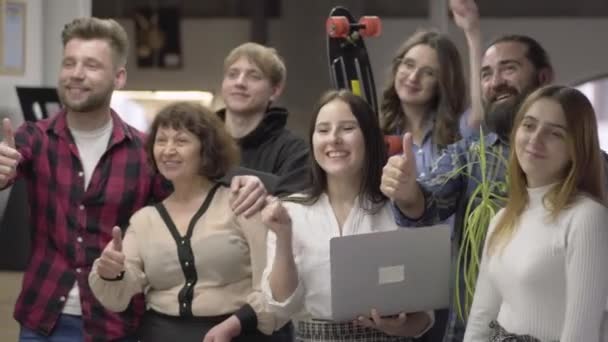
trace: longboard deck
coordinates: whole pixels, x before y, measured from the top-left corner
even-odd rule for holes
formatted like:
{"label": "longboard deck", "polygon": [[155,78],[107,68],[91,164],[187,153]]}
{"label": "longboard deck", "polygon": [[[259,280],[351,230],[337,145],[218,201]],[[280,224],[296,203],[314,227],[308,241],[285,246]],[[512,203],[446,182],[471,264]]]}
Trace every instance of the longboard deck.
{"label": "longboard deck", "polygon": [[[378,113],[378,108],[374,78],[366,47],[363,38],[359,32],[353,31],[345,38],[327,36],[327,49],[332,86],[337,89],[349,89],[355,94],[363,97],[370,105],[375,112]],[[343,7],[335,7],[330,12],[329,17],[346,17],[351,25],[358,23],[349,11]]]}

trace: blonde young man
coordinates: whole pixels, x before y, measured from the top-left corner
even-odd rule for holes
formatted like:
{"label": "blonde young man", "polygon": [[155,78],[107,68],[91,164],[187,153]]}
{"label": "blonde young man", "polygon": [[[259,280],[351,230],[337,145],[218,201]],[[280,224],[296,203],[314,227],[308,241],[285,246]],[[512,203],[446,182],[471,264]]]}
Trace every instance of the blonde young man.
{"label": "blonde young man", "polygon": [[286,128],[288,113],[285,108],[274,106],[284,87],[286,78],[286,68],[282,59],[274,49],[250,42],[238,46],[229,53],[224,62],[224,76],[220,92],[226,107],[218,112],[230,134],[236,139],[241,149],[241,166],[265,174],[262,178],[266,181],[267,188],[273,188],[274,193],[292,193],[305,188],[308,163],[308,148],[306,143]]}

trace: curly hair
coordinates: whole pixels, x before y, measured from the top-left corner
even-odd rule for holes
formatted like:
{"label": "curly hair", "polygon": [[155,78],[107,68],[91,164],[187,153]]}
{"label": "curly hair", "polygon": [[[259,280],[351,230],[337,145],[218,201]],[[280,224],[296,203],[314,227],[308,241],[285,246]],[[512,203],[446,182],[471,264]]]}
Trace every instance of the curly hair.
{"label": "curly hair", "polygon": [[151,126],[146,145],[148,158],[155,171],[158,171],[153,152],[155,140],[159,128],[169,127],[178,130],[187,130],[196,136],[201,143],[200,156],[201,163],[199,169],[201,175],[210,179],[217,179],[222,177],[233,167],[238,164],[240,156],[239,148],[234,140],[225,129],[224,124],[214,112],[200,105],[187,102],[178,102],[169,105],[161,110],[156,116]]}

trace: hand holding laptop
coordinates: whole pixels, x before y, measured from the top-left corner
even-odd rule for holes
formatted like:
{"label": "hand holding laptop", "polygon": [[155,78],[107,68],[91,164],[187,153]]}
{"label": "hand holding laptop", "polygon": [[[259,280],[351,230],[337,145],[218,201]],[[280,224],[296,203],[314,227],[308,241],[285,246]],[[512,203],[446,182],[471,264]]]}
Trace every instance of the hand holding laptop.
{"label": "hand holding laptop", "polygon": [[355,321],[354,319],[354,324],[361,325],[370,328],[380,330],[389,335],[396,336],[402,336],[402,330],[404,330],[405,324],[407,320],[407,315],[403,312],[393,318],[381,317],[376,309],[372,309],[370,313],[370,317],[360,316]]}
{"label": "hand holding laptop", "polygon": [[354,324],[363,326],[381,331],[390,336],[415,337],[422,335],[429,328],[433,321],[427,312],[416,312],[405,314],[407,313],[402,312],[395,316],[389,317],[382,317],[375,308],[370,311],[370,317],[359,316],[358,319],[354,320]]}

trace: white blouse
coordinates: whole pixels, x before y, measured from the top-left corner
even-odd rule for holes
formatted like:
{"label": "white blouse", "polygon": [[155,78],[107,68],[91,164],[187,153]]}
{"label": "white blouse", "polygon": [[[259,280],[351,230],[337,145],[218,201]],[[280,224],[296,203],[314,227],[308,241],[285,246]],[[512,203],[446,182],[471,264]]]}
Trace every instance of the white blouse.
{"label": "white blouse", "polygon": [[[298,272],[298,285],[296,290],[284,303],[273,300],[268,278],[272,267],[275,251],[276,236],[270,230],[267,239],[267,265],[262,278],[262,289],[269,298],[270,305],[285,311],[295,320],[306,320],[312,318],[330,320],[332,316],[331,305],[330,238],[341,236],[338,223],[328,198],[326,194],[322,194],[316,203],[307,205],[286,201],[282,202],[292,219],[292,241],[294,257]],[[398,229],[393,217],[389,201],[375,214],[368,214],[358,206],[354,206],[343,224],[342,231],[342,236],[394,230]],[[434,320],[433,313],[429,312],[432,321]]]}

